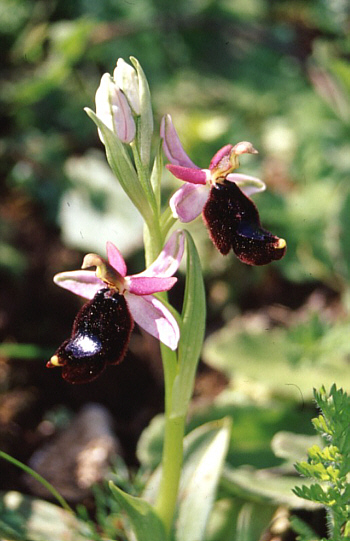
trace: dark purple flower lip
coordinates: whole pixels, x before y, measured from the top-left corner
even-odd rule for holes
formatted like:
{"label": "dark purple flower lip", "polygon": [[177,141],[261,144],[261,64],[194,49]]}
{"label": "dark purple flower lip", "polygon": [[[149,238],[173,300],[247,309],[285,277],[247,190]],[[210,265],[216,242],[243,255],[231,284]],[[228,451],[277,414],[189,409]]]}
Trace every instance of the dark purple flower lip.
{"label": "dark purple flower lip", "polygon": [[47,364],[47,367],[62,366],[62,377],[70,383],[76,384],[86,383],[94,380],[103,372],[107,365],[120,363],[123,359],[128,346],[131,332],[134,326],[134,322],[126,302],[124,296],[107,288],[103,288],[97,292],[92,300],[83,305],[74,320],[71,337],[64,341]]}
{"label": "dark purple flower lip", "polygon": [[211,188],[209,197],[203,209],[203,218],[208,228],[211,239],[220,252],[225,255],[232,249],[238,258],[243,262],[250,265],[264,265],[282,258],[286,251],[286,241],[274,235],[262,228],[258,211],[254,204],[239,188],[236,184],[225,180]]}

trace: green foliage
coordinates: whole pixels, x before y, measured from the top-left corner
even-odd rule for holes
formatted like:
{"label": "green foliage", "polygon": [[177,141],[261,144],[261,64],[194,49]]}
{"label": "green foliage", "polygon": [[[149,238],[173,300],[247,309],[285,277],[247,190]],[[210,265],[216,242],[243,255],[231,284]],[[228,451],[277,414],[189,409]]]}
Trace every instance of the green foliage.
{"label": "green foliage", "polygon": [[186,415],[186,405],[189,404],[193,391],[194,380],[203,343],[205,329],[206,315],[206,304],[204,284],[203,279],[201,265],[197,250],[189,232],[186,232],[187,260],[186,286],[184,295],[183,308],[181,316],[182,321],[181,334],[179,343],[178,356],[179,370],[174,382],[173,396],[174,410],[174,414],[181,415]]}
{"label": "green foliage", "polygon": [[30,475],[45,487],[49,492],[60,504],[67,512],[74,514],[72,509],[65,500],[54,487],[39,474],[25,464],[21,462],[4,452],[0,450],[0,458],[1,458],[11,463],[25,472]]}
{"label": "green foliage", "polygon": [[319,539],[318,537],[312,529],[302,520],[298,517],[294,516],[292,516],[290,520],[290,524],[293,530],[297,535],[297,537],[298,541],[307,541],[314,540],[312,541]]}
{"label": "green foliage", "polygon": [[[323,319],[322,314],[311,312],[287,328],[277,327],[269,329],[264,317],[256,318],[251,322],[248,316],[245,320],[237,318],[209,337],[205,343],[203,355],[206,362],[215,368],[223,370],[229,379],[249,381],[262,384],[274,395],[300,401],[310,400],[312,396],[312,386],[316,384],[320,386],[323,382],[330,386],[334,382],[350,390],[350,376],[347,368],[350,349],[348,337],[349,319],[331,325]],[[277,370],[280,377],[275,377]]]}
{"label": "green foliage", "polygon": [[138,541],[164,541],[165,537],[165,531],[162,522],[154,511],[152,506],[147,502],[140,498],[132,496],[123,491],[111,482],[110,487],[113,495],[116,500],[125,514],[133,532],[134,532]]}
{"label": "green foliage", "polygon": [[230,419],[226,418],[218,422],[205,424],[191,432],[185,439],[184,465],[181,478],[175,536],[176,541],[190,541],[194,540],[203,541],[206,537],[206,528],[216,496],[217,489],[224,465],[229,442],[231,427]]}
{"label": "green foliage", "polygon": [[82,541],[87,540],[88,530],[84,522],[78,520],[73,513],[45,501],[13,491],[4,493],[0,493],[0,535],[2,539],[14,541],[61,541],[64,539],[68,541]]}
{"label": "green foliage", "polygon": [[271,505],[261,504],[236,498],[220,498],[214,507],[210,522],[208,528],[208,535],[206,541],[257,541],[269,526],[274,513],[277,507]]}
{"label": "green foliage", "polygon": [[313,420],[314,427],[324,442],[323,448],[317,445],[312,446],[308,451],[308,460],[297,463],[295,467],[300,474],[316,481],[311,486],[294,487],[294,493],[298,496],[325,506],[329,515],[330,539],[335,541],[350,538],[350,485],[349,481],[350,463],[350,436],[349,432],[350,420],[350,397],[342,390],[333,385],[328,394],[323,386],[319,392],[314,391],[315,400],[321,411],[320,415]]}
{"label": "green foliage", "polygon": [[[184,455],[174,532],[174,537],[178,541],[195,539],[199,541],[206,539],[206,528],[210,517],[223,470],[230,437],[231,427],[230,419],[226,418],[212,422],[204,423],[188,433],[184,439]],[[160,464],[148,478],[143,494],[144,498],[151,502],[155,500],[159,484],[161,472]],[[153,439],[157,439],[159,430],[154,422],[146,437],[151,448]],[[143,463],[143,467],[148,467],[148,463]]]}

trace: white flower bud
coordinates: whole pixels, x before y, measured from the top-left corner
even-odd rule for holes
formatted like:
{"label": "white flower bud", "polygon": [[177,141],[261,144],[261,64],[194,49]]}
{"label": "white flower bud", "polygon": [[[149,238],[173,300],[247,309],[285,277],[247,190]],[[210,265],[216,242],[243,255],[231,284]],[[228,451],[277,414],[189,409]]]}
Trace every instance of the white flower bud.
{"label": "white flower bud", "polygon": [[119,58],[115,70],[114,68],[113,77],[116,84],[124,93],[128,101],[134,112],[138,115],[140,114],[140,107],[139,90],[138,77],[136,72],[134,68],[127,63],[121,58]]}

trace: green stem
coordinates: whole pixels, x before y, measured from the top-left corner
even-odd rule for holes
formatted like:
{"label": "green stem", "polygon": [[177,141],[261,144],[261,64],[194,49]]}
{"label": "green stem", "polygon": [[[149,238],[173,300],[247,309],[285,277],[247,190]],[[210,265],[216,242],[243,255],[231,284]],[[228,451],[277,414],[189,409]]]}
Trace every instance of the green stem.
{"label": "green stem", "polygon": [[165,425],[164,440],[162,460],[162,475],[158,494],[155,506],[156,511],[162,520],[169,536],[170,533],[176,508],[177,498],[181,474],[183,455],[183,441],[185,425],[185,415],[172,415],[173,409],[173,403],[172,396],[174,383],[178,370],[176,353],[165,346],[161,344],[161,349],[163,364],[165,387]]}
{"label": "green stem", "polygon": [[152,208],[153,213],[157,213],[158,209],[155,195],[152,188],[149,176],[148,168],[145,168],[141,161],[138,149],[134,140],[130,145],[133,153],[135,165],[136,167],[138,178],[145,192],[147,198]]}
{"label": "green stem", "polygon": [[183,443],[185,420],[184,416],[173,417],[166,414],[162,466],[162,476],[155,508],[156,512],[163,522],[168,536],[171,531],[176,505],[182,466],[183,452]]}
{"label": "green stem", "polygon": [[160,229],[159,221],[155,219],[151,223],[144,222],[144,238],[145,258],[145,262],[146,268],[155,260],[161,251],[163,247],[163,236]]}
{"label": "green stem", "polygon": [[168,207],[163,213],[161,216],[161,221],[160,219],[161,225],[161,230],[165,238],[172,226],[176,223],[177,219],[173,217],[172,212],[170,207]]}
{"label": "green stem", "polygon": [[[177,354],[161,343],[161,351],[164,375],[165,395],[165,427],[161,479],[155,509],[163,523],[168,535],[170,535],[175,512],[181,472],[183,456],[183,442],[185,423],[185,415],[173,415],[173,405],[172,398],[174,382],[178,372]],[[158,221],[151,226],[145,223],[144,232],[146,268],[157,257],[163,246],[163,239]]]}

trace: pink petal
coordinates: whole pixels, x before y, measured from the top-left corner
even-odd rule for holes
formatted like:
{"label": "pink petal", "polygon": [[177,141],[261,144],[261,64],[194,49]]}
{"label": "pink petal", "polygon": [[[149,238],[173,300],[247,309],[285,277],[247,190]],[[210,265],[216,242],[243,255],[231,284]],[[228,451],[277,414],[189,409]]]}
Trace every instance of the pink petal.
{"label": "pink petal", "polygon": [[231,144],[228,144],[223,147],[218,151],[216,153],[213,157],[210,163],[209,168],[211,170],[219,164],[224,157],[225,157],[229,158],[233,147]]}
{"label": "pink petal", "polygon": [[70,291],[75,294],[88,299],[92,299],[99,290],[106,286],[99,278],[97,278],[94,271],[78,270],[77,271],[63,272],[55,275],[53,281],[59,286]]}
{"label": "pink petal", "polygon": [[125,143],[130,143],[135,138],[136,130],[135,122],[128,102],[124,94],[114,83],[110,90],[111,100],[111,106],[116,134],[121,141]]}
{"label": "pink petal", "polygon": [[206,184],[207,178],[207,174],[206,176],[205,170],[200,169],[196,169],[185,167],[178,165],[169,164],[165,167],[177,178],[184,181],[189,182],[193,184]]}
{"label": "pink petal", "polygon": [[122,277],[125,277],[127,272],[127,267],[125,261],[116,246],[111,242],[107,242],[106,245],[107,254],[108,258],[108,262],[119,272]]}
{"label": "pink petal", "polygon": [[184,250],[184,234],[182,230],[176,230],[171,236],[165,245],[162,251],[158,257],[146,270],[136,276],[156,276],[169,277],[174,275],[180,264]]}
{"label": "pink petal", "polygon": [[139,276],[131,276],[126,278],[126,282],[129,284],[127,288],[128,288],[129,292],[135,295],[141,296],[148,295],[162,291],[167,291],[172,288],[175,283],[177,282],[177,278],[167,277],[155,277]]}
{"label": "pink petal", "polygon": [[193,220],[201,213],[209,195],[210,185],[200,185],[186,184],[174,193],[170,200],[170,204],[174,217],[178,218],[182,222],[189,222]]}
{"label": "pink petal", "polygon": [[235,173],[230,173],[232,174],[227,175],[226,180],[236,183],[237,185],[245,195],[249,197],[250,195],[264,191],[267,188],[264,182],[256,177],[248,175]]}
{"label": "pink petal", "polygon": [[175,319],[169,311],[161,302],[152,296],[139,297],[128,292],[125,295],[131,314],[134,319],[142,328],[162,342],[171,349],[176,350],[178,343],[180,334],[178,325]]}
{"label": "pink petal", "polygon": [[170,114],[163,116],[161,123],[160,134],[163,140],[163,149],[165,154],[169,161],[173,164],[196,169],[199,169],[190,159],[184,150],[182,146],[172,121]]}

